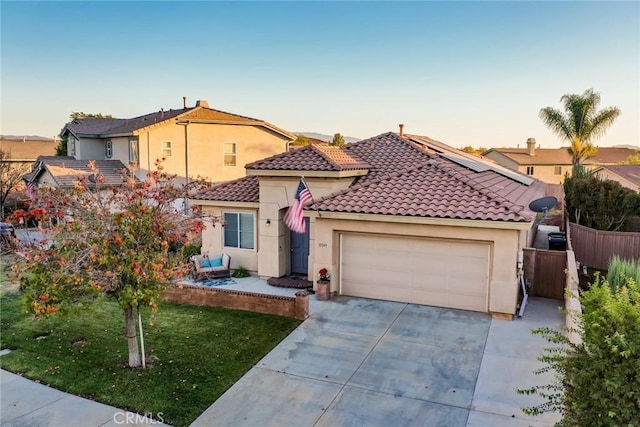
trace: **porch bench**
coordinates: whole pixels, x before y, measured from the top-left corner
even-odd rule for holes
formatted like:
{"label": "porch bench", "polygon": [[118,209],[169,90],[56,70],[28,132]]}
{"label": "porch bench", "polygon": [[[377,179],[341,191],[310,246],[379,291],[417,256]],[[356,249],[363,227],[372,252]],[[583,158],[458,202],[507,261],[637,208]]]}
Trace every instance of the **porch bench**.
{"label": "porch bench", "polygon": [[194,264],[195,270],[194,278],[198,281],[207,280],[231,276],[230,265],[230,255],[223,253],[218,255],[195,255],[190,258]]}

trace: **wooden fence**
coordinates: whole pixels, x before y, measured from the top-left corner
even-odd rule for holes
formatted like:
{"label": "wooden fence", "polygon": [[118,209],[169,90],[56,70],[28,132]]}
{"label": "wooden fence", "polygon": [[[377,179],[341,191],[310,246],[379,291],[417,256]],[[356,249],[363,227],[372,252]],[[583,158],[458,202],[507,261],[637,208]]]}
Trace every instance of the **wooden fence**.
{"label": "wooden fence", "polygon": [[564,292],[566,281],[565,271],[567,264],[567,256],[565,251],[554,251],[539,249],[528,248],[524,250],[524,266],[525,276],[531,285],[530,295],[535,296],[560,300],[564,300]]}
{"label": "wooden fence", "polygon": [[589,267],[606,270],[610,260],[614,255],[628,259],[636,259],[640,258],[640,233],[632,232],[614,232],[597,230],[569,222],[571,246],[575,253],[575,258],[581,265],[585,265]]}

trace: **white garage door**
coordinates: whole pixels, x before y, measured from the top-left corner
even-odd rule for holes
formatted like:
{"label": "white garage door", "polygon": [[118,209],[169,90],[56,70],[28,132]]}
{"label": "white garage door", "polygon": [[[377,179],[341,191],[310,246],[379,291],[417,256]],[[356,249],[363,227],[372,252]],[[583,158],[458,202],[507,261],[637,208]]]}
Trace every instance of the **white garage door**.
{"label": "white garage door", "polygon": [[342,234],[341,239],[341,293],[346,295],[413,303],[486,312],[488,309],[489,243],[419,238],[411,238],[377,235]]}

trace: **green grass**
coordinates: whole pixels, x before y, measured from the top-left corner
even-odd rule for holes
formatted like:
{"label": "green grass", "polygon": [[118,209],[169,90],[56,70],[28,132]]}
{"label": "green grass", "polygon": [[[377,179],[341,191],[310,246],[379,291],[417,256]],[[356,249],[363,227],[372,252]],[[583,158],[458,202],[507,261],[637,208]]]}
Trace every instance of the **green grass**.
{"label": "green grass", "polygon": [[77,315],[36,320],[23,311],[24,304],[20,293],[12,292],[3,295],[0,300],[0,347],[13,349],[11,353],[0,357],[0,367],[67,392],[138,413],[161,413],[165,423],[177,426],[189,424],[300,323],[296,320],[282,317],[225,309],[161,303],[155,316],[143,312],[147,354],[159,358],[145,370],[127,368],[128,353],[124,336],[124,318],[121,310],[115,302],[106,300],[96,304],[95,308]]}

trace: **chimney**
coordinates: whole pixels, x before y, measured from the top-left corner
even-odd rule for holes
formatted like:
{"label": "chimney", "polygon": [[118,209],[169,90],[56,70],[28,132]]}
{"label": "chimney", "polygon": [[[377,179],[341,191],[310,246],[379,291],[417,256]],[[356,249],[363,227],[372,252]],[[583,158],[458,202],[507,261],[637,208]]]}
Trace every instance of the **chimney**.
{"label": "chimney", "polygon": [[527,141],[527,154],[531,156],[535,156],[535,150],[536,142],[535,138],[528,138]]}
{"label": "chimney", "polygon": [[198,100],[196,103],[196,107],[200,107],[209,108],[209,105],[207,101],[205,100]]}
{"label": "chimney", "polygon": [[399,124],[399,136],[402,137],[403,137],[404,133],[403,134],[404,124]]}
{"label": "chimney", "polygon": [[187,97],[185,96],[182,97],[183,101],[183,109],[186,109],[187,107]]}

